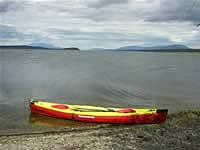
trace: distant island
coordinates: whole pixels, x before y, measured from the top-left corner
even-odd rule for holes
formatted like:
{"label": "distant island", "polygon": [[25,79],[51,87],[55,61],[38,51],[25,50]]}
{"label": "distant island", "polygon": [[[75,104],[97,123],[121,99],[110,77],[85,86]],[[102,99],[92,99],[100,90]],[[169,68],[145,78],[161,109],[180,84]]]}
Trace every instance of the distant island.
{"label": "distant island", "polygon": [[80,49],[75,47],[70,47],[72,48],[64,48],[64,50],[73,50],[80,51]]}
{"label": "distant island", "polygon": [[27,45],[6,45],[4,46],[0,45],[0,49],[41,49],[52,50],[56,50],[54,49],[59,50],[73,50],[80,51],[80,49],[78,48],[73,47],[69,48],[62,48],[48,47],[37,46]]}
{"label": "distant island", "polygon": [[150,47],[136,46],[127,46],[114,49],[110,49],[96,48],[91,49],[93,50],[101,50],[118,51],[127,51],[144,52],[200,52],[200,49],[193,49],[188,47],[184,45],[176,44],[172,44],[174,45],[170,45],[154,46]]}

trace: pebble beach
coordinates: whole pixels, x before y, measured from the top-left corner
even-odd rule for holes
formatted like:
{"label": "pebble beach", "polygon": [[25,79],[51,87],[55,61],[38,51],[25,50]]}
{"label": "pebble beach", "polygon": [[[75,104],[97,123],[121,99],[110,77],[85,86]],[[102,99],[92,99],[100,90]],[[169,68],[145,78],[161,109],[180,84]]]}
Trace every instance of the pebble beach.
{"label": "pebble beach", "polygon": [[170,114],[167,119],[163,124],[147,125],[105,125],[96,127],[89,129],[77,129],[70,131],[66,130],[33,134],[28,134],[0,136],[0,150],[12,149],[19,150],[23,149],[24,150],[51,150],[55,149],[64,150],[85,149],[89,150],[98,149],[98,150],[113,149],[120,150],[118,149],[131,150],[162,150],[166,149],[169,150],[182,149],[195,150],[199,150],[200,144],[200,110],[192,110],[171,114]]}

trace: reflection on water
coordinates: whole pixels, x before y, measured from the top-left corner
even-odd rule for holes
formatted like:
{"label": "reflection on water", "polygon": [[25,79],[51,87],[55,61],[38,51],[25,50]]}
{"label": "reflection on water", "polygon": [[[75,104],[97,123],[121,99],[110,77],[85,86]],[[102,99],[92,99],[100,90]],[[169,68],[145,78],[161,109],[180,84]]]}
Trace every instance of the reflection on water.
{"label": "reflection on water", "polygon": [[80,51],[32,50],[0,50],[0,122],[4,122],[0,126],[0,132],[6,130],[15,129],[34,128],[35,126],[30,125],[28,120],[29,116],[29,112],[28,107],[25,103],[24,98],[30,96],[37,98],[59,103],[74,104],[78,104],[117,107],[125,107],[129,106],[136,107],[147,107],[152,106],[164,108],[169,108],[170,112],[199,107],[200,103],[200,97],[199,93],[200,85],[200,54],[180,53],[148,53],[126,52],[119,52],[105,51],[101,52],[95,51]]}
{"label": "reflection on water", "polygon": [[92,123],[85,123],[78,121],[69,120],[59,119],[54,118],[40,115],[35,114],[31,114],[29,118],[29,123],[36,126],[51,127],[58,128],[56,127],[61,127],[78,128],[85,128],[92,127],[98,124]]}

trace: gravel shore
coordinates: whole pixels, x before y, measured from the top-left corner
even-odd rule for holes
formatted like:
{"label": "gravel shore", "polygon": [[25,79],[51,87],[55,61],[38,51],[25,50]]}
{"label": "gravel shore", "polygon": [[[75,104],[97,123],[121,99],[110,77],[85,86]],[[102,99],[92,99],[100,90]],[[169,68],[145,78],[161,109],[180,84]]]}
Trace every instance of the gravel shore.
{"label": "gravel shore", "polygon": [[126,150],[132,149],[133,150],[168,150],[181,149],[195,150],[199,150],[200,146],[200,111],[188,111],[169,115],[165,123],[158,125],[112,125],[104,126],[96,128],[88,129],[80,129],[72,131],[54,132],[50,132],[39,134],[26,135],[10,136],[0,136],[0,150],[12,149],[15,150],[37,150],[46,149],[51,150],[57,149],[61,150],[88,149],[95,150],[93,149],[103,150],[107,149]]}

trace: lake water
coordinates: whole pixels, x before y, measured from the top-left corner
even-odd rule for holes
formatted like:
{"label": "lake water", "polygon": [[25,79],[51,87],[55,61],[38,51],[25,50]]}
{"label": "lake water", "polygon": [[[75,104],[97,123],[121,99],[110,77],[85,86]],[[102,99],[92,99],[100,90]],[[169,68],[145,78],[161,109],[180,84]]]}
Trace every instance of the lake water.
{"label": "lake water", "polygon": [[[38,121],[43,123],[50,124],[48,119],[43,119],[31,116],[23,98],[30,96],[55,102],[74,104],[85,104],[105,106],[146,107],[153,106],[163,108],[168,108],[170,113],[173,112],[187,109],[200,108],[200,53],[157,53],[109,51],[73,51],[51,50],[7,50],[1,49],[0,54],[0,133],[17,130],[38,128],[38,126],[33,124]],[[66,124],[63,122],[55,121],[55,126],[61,124]],[[67,123],[73,126],[73,122]]]}

